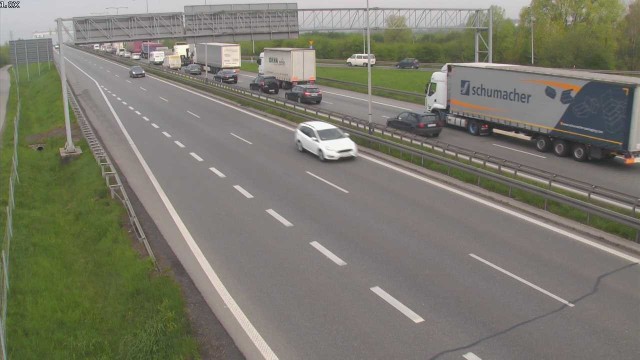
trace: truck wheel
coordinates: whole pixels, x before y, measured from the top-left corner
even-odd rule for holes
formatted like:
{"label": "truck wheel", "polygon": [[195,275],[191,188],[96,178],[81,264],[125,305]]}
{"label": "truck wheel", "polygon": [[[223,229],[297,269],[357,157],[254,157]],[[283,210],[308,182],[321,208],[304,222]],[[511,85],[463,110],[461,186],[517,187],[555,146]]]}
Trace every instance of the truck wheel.
{"label": "truck wheel", "polygon": [[551,139],[547,136],[541,136],[536,138],[535,142],[536,148],[539,152],[548,152],[551,147]]}
{"label": "truck wheel", "polygon": [[478,136],[480,132],[480,125],[477,121],[473,120],[468,120],[467,125],[467,129],[470,134],[476,136]]}
{"label": "truck wheel", "polygon": [[553,150],[555,154],[556,155],[560,157],[564,157],[568,155],[569,151],[569,146],[568,142],[563,140],[558,139],[553,142]]}
{"label": "truck wheel", "polygon": [[572,153],[574,160],[581,162],[588,160],[588,152],[586,146],[582,144],[577,143],[573,145],[572,149]]}

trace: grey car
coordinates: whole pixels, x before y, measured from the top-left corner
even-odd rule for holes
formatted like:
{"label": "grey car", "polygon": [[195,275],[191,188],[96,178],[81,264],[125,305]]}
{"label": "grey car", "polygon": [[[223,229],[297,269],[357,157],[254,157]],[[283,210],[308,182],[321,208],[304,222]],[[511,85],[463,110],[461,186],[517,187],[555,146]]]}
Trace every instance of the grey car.
{"label": "grey car", "polygon": [[140,66],[132,66],[129,71],[129,76],[133,78],[141,77],[145,77],[145,73],[144,69]]}

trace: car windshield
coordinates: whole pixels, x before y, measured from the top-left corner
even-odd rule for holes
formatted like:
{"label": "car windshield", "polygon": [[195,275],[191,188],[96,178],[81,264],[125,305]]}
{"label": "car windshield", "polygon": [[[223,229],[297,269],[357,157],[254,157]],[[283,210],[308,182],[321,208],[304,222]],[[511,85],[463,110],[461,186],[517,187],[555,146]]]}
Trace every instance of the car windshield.
{"label": "car windshield", "polygon": [[339,139],[345,137],[344,133],[339,129],[337,128],[332,128],[330,129],[318,130],[318,135],[322,141]]}
{"label": "car windshield", "polygon": [[234,75],[235,73],[235,71],[231,70],[225,70],[221,71],[221,74],[224,75]]}
{"label": "car windshield", "polygon": [[133,72],[134,71],[142,71],[142,68],[138,66],[135,66],[131,68]]}

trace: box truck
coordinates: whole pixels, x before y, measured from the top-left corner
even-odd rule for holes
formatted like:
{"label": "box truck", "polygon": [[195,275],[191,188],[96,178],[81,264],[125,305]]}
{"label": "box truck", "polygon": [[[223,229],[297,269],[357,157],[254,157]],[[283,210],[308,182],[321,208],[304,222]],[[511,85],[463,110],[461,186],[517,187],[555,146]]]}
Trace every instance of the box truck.
{"label": "box truck", "polygon": [[261,53],[258,61],[259,67],[259,74],[267,76],[274,76],[279,82],[281,88],[289,89],[296,85],[303,84],[314,84],[316,79],[316,58],[314,49],[296,48],[265,48],[263,53]]}
{"label": "box truck", "polygon": [[165,55],[166,54],[162,51],[151,51],[149,55],[149,63],[157,65],[160,65],[164,63]]}
{"label": "box truck", "polygon": [[180,69],[182,65],[182,63],[180,55],[174,54],[170,55],[166,55],[164,58],[163,66],[168,68],[171,69]]}
{"label": "box truck", "polygon": [[238,69],[241,65],[241,56],[240,45],[236,44],[220,43],[198,43],[195,47],[195,53],[194,62],[208,68],[208,72],[217,72],[223,69]]}
{"label": "box truck", "polygon": [[158,43],[147,42],[143,42],[141,46],[141,54],[143,58],[148,58],[150,53],[150,52],[155,51],[156,48],[162,46],[162,44]]}
{"label": "box truck", "polygon": [[463,127],[472,135],[490,134],[494,128],[529,135],[539,152],[553,151],[557,156],[572,156],[575,160],[602,159],[622,156],[627,164],[640,163],[640,79],[629,77],[570,70],[501,64],[476,63],[447,64],[438,72],[434,72],[426,89],[426,109],[446,119],[448,124]]}

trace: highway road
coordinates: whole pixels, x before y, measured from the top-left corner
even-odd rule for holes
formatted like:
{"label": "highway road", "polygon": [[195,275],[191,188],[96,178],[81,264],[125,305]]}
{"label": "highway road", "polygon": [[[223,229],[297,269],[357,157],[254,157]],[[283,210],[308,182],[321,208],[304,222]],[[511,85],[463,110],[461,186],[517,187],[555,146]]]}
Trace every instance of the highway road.
{"label": "highway road", "polygon": [[[152,76],[129,80],[127,68],[67,47],[67,74],[74,88],[105,136],[124,137],[123,145],[112,152],[130,151],[142,164],[146,177],[127,180],[140,183],[144,192],[157,192],[171,218],[155,220],[161,224],[175,223],[180,230],[174,249],[182,260],[192,253],[193,262],[184,262],[195,280],[205,297],[217,292],[226,305],[217,311],[218,317],[235,319],[234,339],[246,350],[249,343],[265,358],[305,359],[632,359],[640,353],[639,258],[613,250],[587,239],[365,155],[352,162],[322,163],[309,154],[297,153],[289,127]],[[154,204],[144,204],[153,213]]]}
{"label": "highway road", "polygon": [[[619,159],[608,161],[598,161],[583,163],[578,163],[570,158],[559,158],[551,153],[541,153],[536,151],[532,143],[522,137],[516,137],[496,133],[491,136],[485,136],[475,137],[468,134],[464,129],[456,128],[447,128],[438,139],[446,143],[501,158],[506,159],[564,176],[632,195],[640,197],[640,164],[626,165]],[[368,119],[368,109],[367,96],[360,93],[327,87],[320,87],[323,91],[323,102],[318,105],[308,105],[327,111],[332,111],[357,117],[363,119]],[[386,123],[387,119],[407,110],[423,112],[425,108],[420,105],[374,96],[372,107],[373,121],[382,124]],[[238,86],[247,89],[251,80],[255,78],[255,74],[244,71],[240,73]],[[285,91],[281,91],[277,96],[283,99]]]}

